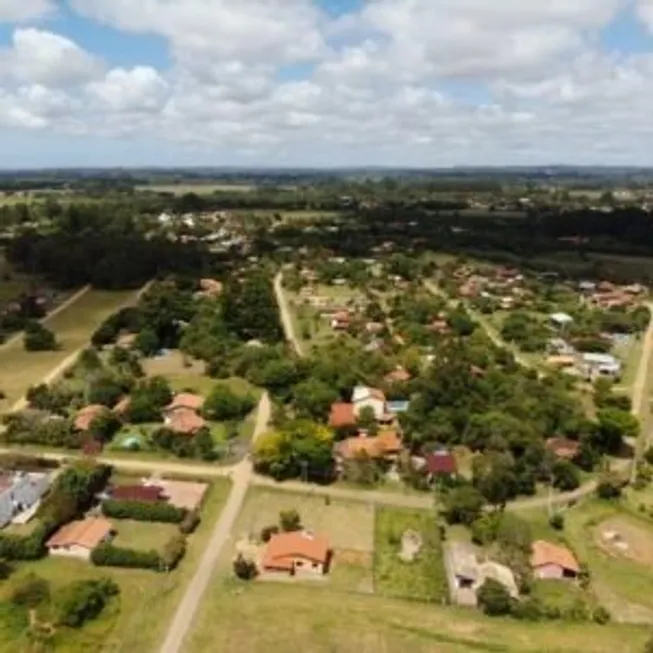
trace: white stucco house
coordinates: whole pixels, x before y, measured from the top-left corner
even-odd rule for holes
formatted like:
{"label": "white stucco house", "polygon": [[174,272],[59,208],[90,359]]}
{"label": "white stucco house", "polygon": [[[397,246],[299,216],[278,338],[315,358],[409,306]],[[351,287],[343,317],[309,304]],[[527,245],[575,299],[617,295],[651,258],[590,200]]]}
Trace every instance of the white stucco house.
{"label": "white stucco house", "polygon": [[377,420],[381,420],[386,413],[386,398],[383,392],[378,389],[360,385],[354,388],[351,401],[354,407],[354,413],[357,418],[364,408],[371,408]]}

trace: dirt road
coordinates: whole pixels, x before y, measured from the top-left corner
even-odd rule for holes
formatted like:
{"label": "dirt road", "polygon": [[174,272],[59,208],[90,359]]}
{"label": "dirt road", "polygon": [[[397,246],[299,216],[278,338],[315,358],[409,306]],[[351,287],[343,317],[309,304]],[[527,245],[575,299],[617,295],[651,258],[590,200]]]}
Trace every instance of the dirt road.
{"label": "dirt road", "polygon": [[[68,308],[77,301],[91,289],[91,285],[86,285],[60,305],[40,320],[40,323],[46,325],[51,319]],[[0,349],[5,348],[15,343],[23,337],[23,333],[19,332],[0,345]]]}
{"label": "dirt road", "polygon": [[[240,511],[253,474],[251,461],[246,457],[242,462],[232,468],[233,486],[226,504],[215,527],[209,543],[197,569],[178,607],[163,644],[160,649],[160,653],[181,653],[184,639],[189,629],[202,597],[211,579],[214,567],[225,545],[228,541],[235,522]],[[266,430],[271,416],[271,403],[266,392],[260,399],[253,441]]]}
{"label": "dirt road", "polygon": [[653,302],[650,302],[646,304],[651,314],[651,319],[644,337],[644,342],[638,368],[636,377],[633,385],[631,397],[632,403],[632,411],[634,415],[641,418],[645,411],[646,407],[644,404],[646,397],[646,392],[649,367],[649,361],[653,352]]}
{"label": "dirt road", "polygon": [[296,336],[292,319],[285,294],[282,286],[283,276],[281,271],[274,277],[274,289],[279,309],[283,328],[286,339],[291,345],[299,356],[303,356],[303,350],[301,345]]}

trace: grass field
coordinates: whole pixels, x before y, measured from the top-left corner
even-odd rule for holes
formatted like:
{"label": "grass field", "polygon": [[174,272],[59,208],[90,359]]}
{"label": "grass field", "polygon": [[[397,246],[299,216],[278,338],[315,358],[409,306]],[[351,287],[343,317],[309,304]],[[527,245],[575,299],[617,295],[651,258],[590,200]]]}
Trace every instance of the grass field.
{"label": "grass field", "polygon": [[116,530],[117,534],[113,541],[116,546],[147,551],[152,550],[161,551],[166,542],[174,535],[178,533],[178,527],[173,524],[133,521],[135,520],[121,520],[113,519],[112,522]]}
{"label": "grass field", "polygon": [[[71,559],[49,557],[36,562],[23,564],[16,573],[17,577],[31,571],[50,580],[54,586],[77,580],[109,576],[118,582],[121,588],[120,599],[98,619],[79,630],[68,629],[58,634],[55,649],[59,653],[132,653],[136,651],[155,653],[169,623],[210,537],[213,526],[226,499],[230,486],[228,481],[219,479],[211,485],[202,512],[202,522],[195,533],[189,538],[187,554],[177,570],[167,575],[146,571],[97,568],[87,562]],[[13,653],[30,650],[23,632],[26,624],[14,620],[7,623],[0,612],[0,653]],[[11,579],[0,589],[0,596],[4,598],[10,589]],[[141,544],[138,548],[147,548]]]}
{"label": "grass field", "polygon": [[621,653],[640,653],[651,631],[647,628],[556,623],[524,623],[514,620],[485,618],[475,612],[369,596],[331,592],[322,587],[311,587],[289,584],[220,582],[217,578],[211,585],[190,632],[184,653],[209,653],[217,650],[223,653],[287,653],[288,649],[310,653],[501,653],[611,653],[617,649]]}
{"label": "grass field", "polygon": [[48,321],[47,327],[55,333],[60,347],[57,351],[43,352],[25,352],[22,339],[12,342],[0,347],[0,387],[6,395],[6,399],[0,403],[0,410],[6,410],[24,395],[30,385],[38,383],[50,372],[70,355],[84,346],[97,326],[115,310],[135,296],[134,291],[122,292],[89,291],[83,295],[74,303]]}
{"label": "grass field", "polygon": [[[448,594],[448,589],[442,556],[442,542],[433,514],[426,511],[406,511],[385,507],[377,510],[375,529],[375,545],[374,568],[375,593],[394,598],[405,598],[431,602],[444,602]],[[422,547],[416,559],[412,562],[404,562],[399,557],[402,535],[409,530],[418,532],[422,540]]]}

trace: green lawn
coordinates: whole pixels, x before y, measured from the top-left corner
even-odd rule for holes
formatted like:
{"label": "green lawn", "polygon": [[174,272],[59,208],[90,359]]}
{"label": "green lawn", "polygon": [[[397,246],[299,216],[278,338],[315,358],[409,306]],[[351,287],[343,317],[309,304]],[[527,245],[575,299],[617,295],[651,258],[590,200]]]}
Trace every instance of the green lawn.
{"label": "green lawn", "polygon": [[286,653],[289,649],[311,653],[362,653],[373,652],[396,653],[590,653],[641,653],[651,629],[611,625],[603,626],[562,622],[550,623],[526,623],[508,619],[489,619],[474,611],[408,602],[373,596],[332,592],[325,587],[257,582],[246,584],[215,579],[202,603],[183,649],[185,653]]}
{"label": "green lawn", "polygon": [[30,385],[38,383],[55,368],[74,352],[84,347],[93,332],[102,321],[121,306],[135,297],[135,292],[110,292],[93,290],[86,293],[70,306],[47,322],[47,327],[55,333],[60,347],[57,351],[45,352],[25,352],[21,338],[0,348],[0,387],[6,395],[6,399],[0,403],[0,410],[7,410],[18,400],[23,397]]}
{"label": "green lawn", "polygon": [[[443,562],[442,542],[433,513],[426,511],[409,511],[384,507],[377,510],[375,532],[374,576],[376,593],[393,598],[405,598],[431,602],[444,602],[448,594],[447,582]],[[409,530],[416,531],[421,536],[422,542],[421,550],[413,562],[405,562],[399,558],[402,535]]]}
{"label": "green lawn", "polygon": [[143,522],[131,520],[123,520],[111,519],[117,534],[113,542],[116,546],[141,550],[152,550],[161,551],[162,548],[171,537],[179,533],[178,527],[174,524]]}
{"label": "green lawn", "polygon": [[[209,489],[202,510],[202,523],[188,541],[188,550],[178,569],[168,575],[147,571],[98,568],[88,562],[66,558],[48,557],[36,562],[21,564],[15,575],[17,578],[31,571],[50,580],[55,587],[76,580],[110,576],[120,585],[121,594],[118,600],[95,621],[79,630],[66,629],[57,635],[55,649],[56,653],[132,653],[136,651],[155,653],[188,583],[204,551],[230,488],[230,482],[218,478]],[[0,653],[30,652],[24,633],[25,625],[0,603]],[[11,588],[11,579],[0,588],[0,598],[6,598]]]}

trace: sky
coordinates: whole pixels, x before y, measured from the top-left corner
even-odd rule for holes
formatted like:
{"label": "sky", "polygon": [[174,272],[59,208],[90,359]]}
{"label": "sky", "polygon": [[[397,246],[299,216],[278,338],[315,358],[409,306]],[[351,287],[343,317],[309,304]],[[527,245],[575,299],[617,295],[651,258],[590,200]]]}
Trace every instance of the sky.
{"label": "sky", "polygon": [[0,0],[0,169],[76,166],[236,166],[319,167],[358,166],[426,167],[496,165],[653,165],[653,0]]}

